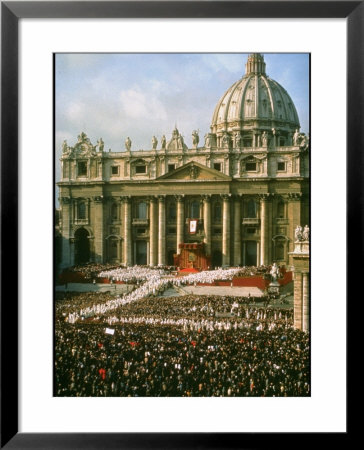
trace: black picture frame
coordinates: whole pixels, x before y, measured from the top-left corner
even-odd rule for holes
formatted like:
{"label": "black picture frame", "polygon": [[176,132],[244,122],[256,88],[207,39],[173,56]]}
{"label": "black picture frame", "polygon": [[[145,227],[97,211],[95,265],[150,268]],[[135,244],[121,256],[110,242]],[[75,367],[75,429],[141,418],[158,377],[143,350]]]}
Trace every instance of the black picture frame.
{"label": "black picture frame", "polygon": [[[92,449],[193,448],[257,448],[279,444],[281,447],[297,445],[297,434],[285,434],[284,441],[279,434],[235,433],[124,433],[18,433],[18,326],[7,318],[18,316],[18,273],[13,269],[18,267],[18,241],[13,237],[18,235],[18,181],[18,20],[24,18],[236,18],[346,18],[347,26],[347,177],[347,305],[355,290],[355,280],[359,278],[362,264],[355,264],[354,249],[362,256],[363,205],[363,194],[364,94],[364,1],[173,1],[75,2],[8,2],[1,3],[1,241],[1,448],[18,449]],[[350,412],[348,409],[348,432],[334,434],[337,443],[349,437]],[[327,445],[327,435],[315,434],[315,445],[324,440]],[[308,433],[300,436],[300,445],[307,444],[311,437]]]}

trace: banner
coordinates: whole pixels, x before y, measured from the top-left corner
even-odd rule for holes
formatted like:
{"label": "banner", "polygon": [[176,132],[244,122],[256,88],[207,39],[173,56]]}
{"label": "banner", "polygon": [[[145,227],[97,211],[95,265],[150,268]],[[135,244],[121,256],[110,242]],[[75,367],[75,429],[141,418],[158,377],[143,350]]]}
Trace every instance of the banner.
{"label": "banner", "polygon": [[114,335],[115,330],[114,329],[106,328],[105,331],[106,334]]}
{"label": "banner", "polygon": [[196,234],[197,230],[197,219],[190,219],[189,224],[189,233],[192,234]]}

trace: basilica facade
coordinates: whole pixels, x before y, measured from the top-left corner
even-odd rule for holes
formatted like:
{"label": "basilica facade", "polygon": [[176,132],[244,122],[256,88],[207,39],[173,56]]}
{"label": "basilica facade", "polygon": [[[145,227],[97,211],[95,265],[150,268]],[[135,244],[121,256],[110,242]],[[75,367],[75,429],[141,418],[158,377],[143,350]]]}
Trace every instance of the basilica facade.
{"label": "basilica facade", "polygon": [[132,141],[128,136],[124,152],[105,151],[102,138],[94,145],[83,132],[73,146],[63,143],[61,162],[61,178],[59,182],[61,253],[61,268],[89,262],[111,262],[123,264],[174,265],[199,269],[216,266],[260,265],[276,262],[281,265],[291,265],[289,253],[293,251],[296,226],[309,224],[309,137],[300,132],[299,118],[292,100],[284,88],[266,75],[264,57],[260,54],[250,54],[246,63],[245,75],[230,87],[221,97],[213,113],[210,129],[201,140],[198,131],[192,131],[192,148],[188,148],[176,127],[168,137],[151,137],[151,149],[132,151]]}

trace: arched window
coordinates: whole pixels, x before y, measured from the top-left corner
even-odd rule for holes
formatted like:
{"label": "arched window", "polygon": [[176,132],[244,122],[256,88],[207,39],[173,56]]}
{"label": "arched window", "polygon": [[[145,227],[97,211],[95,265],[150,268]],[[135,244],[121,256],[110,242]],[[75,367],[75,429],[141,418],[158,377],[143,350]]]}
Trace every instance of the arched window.
{"label": "arched window", "polygon": [[284,260],[284,244],[282,241],[278,241],[276,242],[275,251],[275,259],[278,261]]}
{"label": "arched window", "polygon": [[83,202],[78,203],[77,218],[79,220],[85,220],[86,218],[86,202],[82,201]]}
{"label": "arched window", "polygon": [[116,239],[110,239],[109,246],[109,258],[112,259],[118,259],[118,240]]}
{"label": "arched window", "polygon": [[113,203],[111,207],[111,217],[113,220],[117,220],[118,218],[118,205],[115,203]]}
{"label": "arched window", "polygon": [[220,202],[216,202],[214,206],[214,220],[217,221],[221,221],[222,210],[221,209],[221,204]]}
{"label": "arched window", "polygon": [[194,219],[195,219],[199,218],[200,212],[199,202],[197,201],[192,201],[191,204],[191,212],[190,210],[191,215],[190,217]]}
{"label": "arched window", "polygon": [[170,203],[168,209],[168,214],[169,220],[173,221],[176,220],[176,203]]}
{"label": "arched window", "polygon": [[146,219],[147,217],[147,204],[144,202],[139,202],[137,208],[137,218],[142,219]]}
{"label": "arched window", "polygon": [[247,217],[250,218],[256,218],[257,212],[256,202],[252,199],[251,198],[248,202],[247,207]]}
{"label": "arched window", "polygon": [[277,217],[280,218],[284,218],[285,216],[285,206],[283,201],[279,201],[278,205],[277,206]]}

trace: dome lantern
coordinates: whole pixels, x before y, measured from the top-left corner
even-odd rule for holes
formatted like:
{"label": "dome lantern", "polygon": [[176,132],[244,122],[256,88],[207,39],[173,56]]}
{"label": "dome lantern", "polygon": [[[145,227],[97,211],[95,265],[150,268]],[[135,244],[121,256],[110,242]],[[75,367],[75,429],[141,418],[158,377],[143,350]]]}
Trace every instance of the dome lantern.
{"label": "dome lantern", "polygon": [[265,71],[266,65],[264,61],[264,56],[259,53],[253,53],[248,56],[248,59],[246,65],[245,64],[246,70],[246,75],[251,74],[249,73],[260,74],[264,74],[265,76]]}

